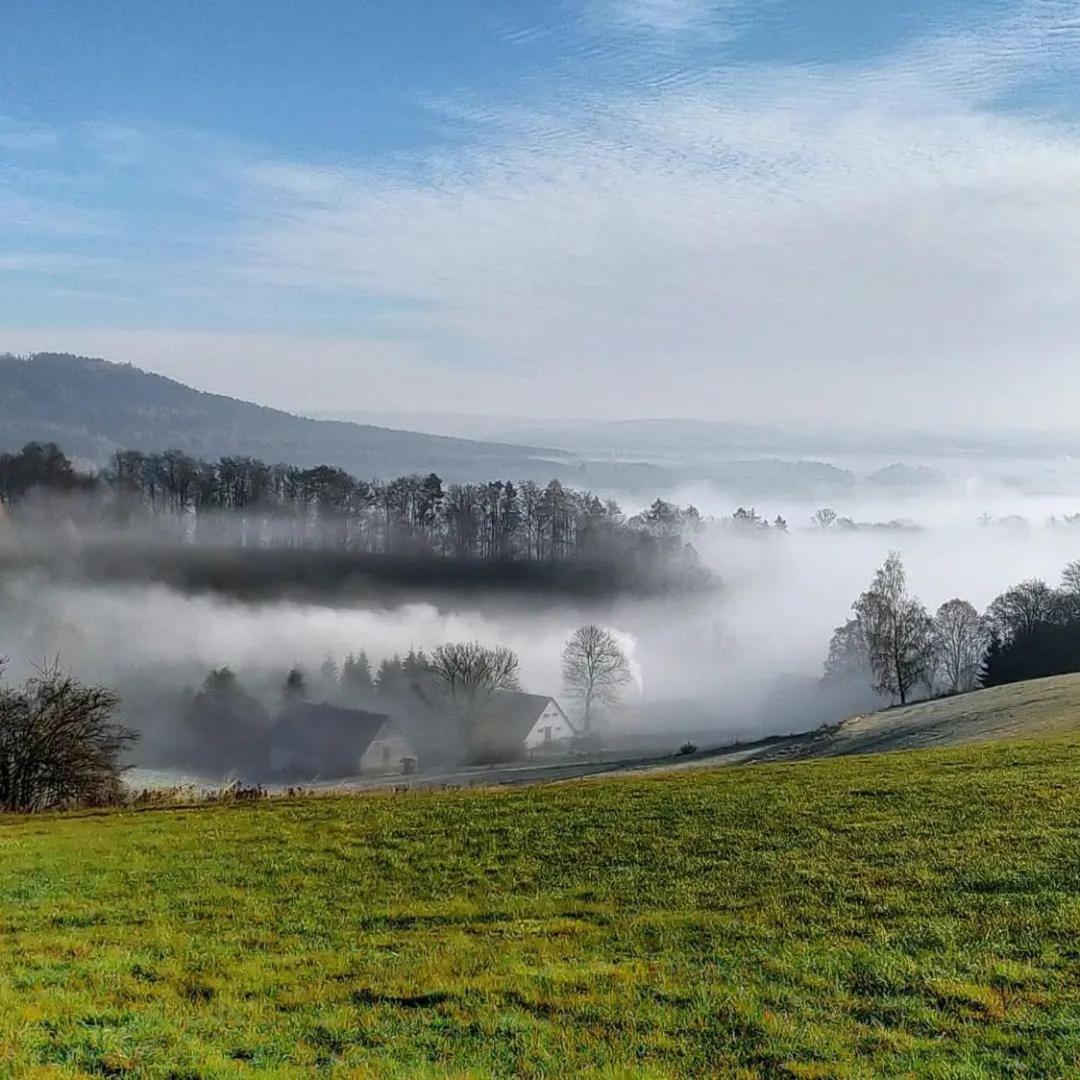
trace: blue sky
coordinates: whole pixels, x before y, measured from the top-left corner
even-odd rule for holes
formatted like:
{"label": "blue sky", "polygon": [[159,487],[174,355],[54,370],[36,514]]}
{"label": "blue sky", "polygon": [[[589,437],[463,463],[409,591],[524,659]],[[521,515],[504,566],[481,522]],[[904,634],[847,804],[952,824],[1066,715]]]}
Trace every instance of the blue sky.
{"label": "blue sky", "polygon": [[1076,131],[1080,4],[1064,0],[984,0],[864,4],[831,0],[549,0],[545,3],[327,2],[7,2],[0,42],[0,349],[62,348],[136,362],[204,387],[298,409],[440,409],[488,413],[789,420],[831,407],[882,423],[955,423],[975,406],[988,423],[1067,424],[1078,405],[1080,142]]}

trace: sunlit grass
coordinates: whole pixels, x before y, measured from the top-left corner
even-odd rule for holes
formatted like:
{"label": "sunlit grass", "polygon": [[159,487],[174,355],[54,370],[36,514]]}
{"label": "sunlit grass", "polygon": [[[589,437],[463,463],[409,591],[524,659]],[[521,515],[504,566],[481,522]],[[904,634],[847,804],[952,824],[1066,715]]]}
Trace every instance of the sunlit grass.
{"label": "sunlit grass", "polygon": [[1080,740],[1059,741],[589,782],[526,790],[332,798],[0,821],[0,1074],[214,1076],[326,1074],[383,1076],[679,1076],[708,1074],[809,1076],[1070,1074],[1080,1065]]}

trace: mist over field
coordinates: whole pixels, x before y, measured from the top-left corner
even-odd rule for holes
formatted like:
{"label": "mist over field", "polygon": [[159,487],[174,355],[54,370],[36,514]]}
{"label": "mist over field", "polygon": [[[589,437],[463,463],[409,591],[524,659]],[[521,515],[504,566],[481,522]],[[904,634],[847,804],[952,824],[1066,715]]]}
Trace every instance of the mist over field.
{"label": "mist over field", "polygon": [[[119,688],[128,720],[144,733],[144,754],[166,758],[179,701],[213,669],[227,665],[268,702],[275,701],[287,669],[298,664],[313,677],[328,656],[340,664],[347,654],[364,649],[373,662],[458,639],[508,646],[519,655],[524,690],[561,696],[561,649],[576,625],[595,621],[613,630],[630,658],[635,681],[611,730],[612,739],[674,746],[687,734],[716,741],[806,730],[883,702],[863,686],[826,692],[818,683],[832,630],[850,616],[850,605],[891,550],[903,554],[911,590],[931,610],[956,595],[983,609],[1010,584],[1035,576],[1055,585],[1065,564],[1080,555],[1080,527],[1064,521],[1074,506],[1067,495],[1022,493],[994,478],[953,478],[933,492],[837,502],[836,512],[860,527],[823,531],[810,525],[815,503],[808,499],[761,502],[758,513],[788,520],[788,532],[750,530],[732,525],[733,497],[701,484],[664,493],[674,502],[697,504],[707,522],[693,541],[702,561],[723,583],[716,591],[634,593],[618,581],[595,583],[490,578],[466,581],[448,571],[444,580],[312,573],[312,567],[333,564],[334,554],[245,551],[215,554],[163,544],[152,535],[66,532],[32,527],[8,534],[0,555],[0,654],[9,656],[9,673],[19,678],[56,656],[80,676]],[[275,568],[270,580],[250,568],[261,560]],[[111,542],[109,561],[94,555]],[[1052,466],[1038,466],[1031,487]],[[624,494],[627,512],[639,508]]]}

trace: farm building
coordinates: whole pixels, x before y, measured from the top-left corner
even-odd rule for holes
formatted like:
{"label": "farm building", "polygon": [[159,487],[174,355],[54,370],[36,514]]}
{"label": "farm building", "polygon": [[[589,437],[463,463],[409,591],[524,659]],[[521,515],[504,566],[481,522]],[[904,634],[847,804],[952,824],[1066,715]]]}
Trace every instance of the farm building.
{"label": "farm building", "polygon": [[578,733],[558,703],[549,696],[503,691],[493,694],[474,722],[472,734],[472,755],[475,760],[488,762],[510,760],[537,754],[566,752]]}
{"label": "farm building", "polygon": [[297,702],[283,709],[270,732],[270,768],[276,774],[301,778],[341,779],[352,776],[415,772],[417,757],[414,747],[391,718],[382,714],[324,704]]}

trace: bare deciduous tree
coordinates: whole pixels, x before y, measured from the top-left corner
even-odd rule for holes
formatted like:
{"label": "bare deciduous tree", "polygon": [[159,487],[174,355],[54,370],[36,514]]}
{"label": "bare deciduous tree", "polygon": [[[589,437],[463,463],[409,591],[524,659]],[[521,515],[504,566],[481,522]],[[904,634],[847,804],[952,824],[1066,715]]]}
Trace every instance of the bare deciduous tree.
{"label": "bare deciduous tree", "polygon": [[631,682],[632,677],[629,661],[614,635],[609,631],[595,624],[586,624],[575,630],[564,648],[562,659],[562,671],[564,687],[568,696],[581,704],[584,732],[591,731],[593,710],[596,704],[615,705],[620,698],[622,690]]}
{"label": "bare deciduous tree", "polygon": [[972,690],[976,685],[980,663],[987,645],[988,636],[985,623],[971,604],[955,597],[941,605],[933,619],[933,650],[937,671],[943,681],[945,690],[950,693],[963,693]]}
{"label": "bare deciduous tree", "polygon": [[876,574],[871,588],[861,595],[852,607],[867,645],[878,692],[898,696],[901,704],[906,704],[911,688],[923,677],[931,658],[931,620],[920,602],[907,594],[905,571],[899,554],[893,551]]}
{"label": "bare deciduous tree", "polygon": [[1063,570],[1059,593],[1060,603],[1064,613],[1070,618],[1077,618],[1080,614],[1080,558],[1070,562]]}
{"label": "bare deciduous tree", "polygon": [[987,611],[987,618],[1005,642],[1030,634],[1042,623],[1053,621],[1060,607],[1060,599],[1055,591],[1040,579],[1028,579],[1009,589],[994,600]]}
{"label": "bare deciduous tree", "polygon": [[96,686],[85,686],[54,664],[46,667],[20,687],[0,686],[0,809],[9,812],[31,812],[101,801],[115,795],[123,770],[120,761],[123,751],[135,741],[137,734],[112,719],[119,700],[111,690]]}
{"label": "bare deciduous tree", "polygon": [[502,646],[488,647],[478,642],[451,642],[438,646],[430,657],[430,669],[439,679],[447,696],[452,716],[458,728],[459,747],[466,757],[471,755],[472,729],[477,715],[498,690],[519,690],[519,663],[517,655],[510,649]]}
{"label": "bare deciduous tree", "polygon": [[1080,559],[1069,562],[1062,572],[1061,590],[1071,595],[1080,597]]}

